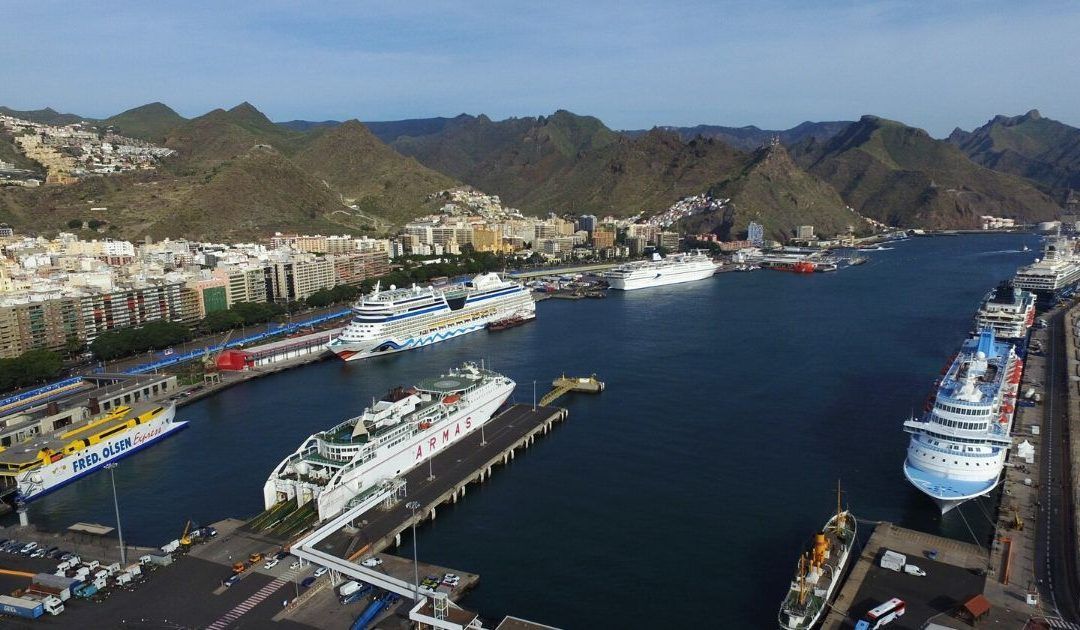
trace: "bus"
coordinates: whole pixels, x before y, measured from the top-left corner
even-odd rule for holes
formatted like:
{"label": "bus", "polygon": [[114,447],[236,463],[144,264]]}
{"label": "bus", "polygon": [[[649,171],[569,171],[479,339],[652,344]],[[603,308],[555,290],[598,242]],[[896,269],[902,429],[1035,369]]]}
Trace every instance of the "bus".
{"label": "bus", "polygon": [[885,626],[904,614],[905,610],[905,602],[898,598],[893,598],[876,607],[868,612],[865,619],[858,622],[855,630],[876,630]]}

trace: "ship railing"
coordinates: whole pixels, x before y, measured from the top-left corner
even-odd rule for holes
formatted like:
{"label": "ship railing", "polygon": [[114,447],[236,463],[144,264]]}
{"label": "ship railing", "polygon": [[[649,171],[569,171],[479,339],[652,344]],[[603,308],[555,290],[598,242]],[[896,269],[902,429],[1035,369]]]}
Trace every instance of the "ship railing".
{"label": "ship railing", "polygon": [[959,457],[974,457],[985,458],[996,457],[997,453],[978,453],[952,450],[931,445],[920,442],[918,444],[918,448],[942,453]]}

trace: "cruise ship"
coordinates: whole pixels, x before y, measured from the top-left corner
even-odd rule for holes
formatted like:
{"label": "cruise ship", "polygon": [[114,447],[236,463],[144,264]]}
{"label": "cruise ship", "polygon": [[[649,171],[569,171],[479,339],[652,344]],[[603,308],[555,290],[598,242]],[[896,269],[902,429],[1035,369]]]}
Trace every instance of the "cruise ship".
{"label": "cruise ship", "polygon": [[38,436],[31,440],[0,448],[0,495],[7,495],[14,487],[13,501],[17,504],[30,502],[105,465],[149,446],[184,428],[187,423],[175,420],[175,405],[166,406],[118,407],[110,412],[65,426],[55,432]]}
{"label": "cruise ship", "polygon": [[421,347],[484,329],[490,323],[513,318],[524,320],[535,318],[535,303],[527,288],[518,283],[503,280],[495,273],[479,274],[470,281],[442,286],[398,288],[391,285],[390,290],[381,290],[379,285],[369,294],[362,297],[353,307],[355,315],[339,336],[329,341],[327,348],[343,359],[349,361]]}
{"label": "cruise ship", "polygon": [[903,470],[906,477],[914,486],[934,500],[943,514],[965,501],[989,493],[998,483],[1011,442],[1010,434],[1023,366],[1012,344],[996,340],[992,330],[986,329],[962,344],[960,351],[951,362],[921,419],[912,418],[904,422],[904,431],[911,435]]}
{"label": "cruise ship", "polygon": [[1011,282],[1004,282],[989,294],[983,302],[974,318],[974,330],[979,331],[988,328],[992,329],[997,338],[1022,342],[1035,321],[1036,311],[1036,299],[1033,293],[1016,288]]}
{"label": "cruise ship", "polygon": [[823,616],[846,570],[856,538],[857,528],[856,518],[849,511],[841,509],[838,489],[837,509],[822,529],[814,535],[807,549],[800,556],[795,576],[781,605],[778,615],[779,627],[783,630],[804,630],[814,627]]}
{"label": "cruise ship", "polygon": [[1055,296],[1075,286],[1080,280],[1080,256],[1076,252],[1076,240],[1056,235],[1047,241],[1042,259],[1018,269],[1014,277],[1014,286],[1019,289],[1035,292],[1048,296]]}
{"label": "cruise ship", "polygon": [[603,276],[613,290],[631,290],[700,280],[708,278],[716,272],[719,265],[700,250],[689,253],[673,255],[663,258],[655,252],[651,260],[626,263],[606,272]]}
{"label": "cruise ship", "polygon": [[386,481],[406,473],[443,449],[475,432],[492,417],[513,392],[516,383],[509,378],[469,362],[442,375],[424,380],[410,389],[396,388],[361,414],[305,439],[298,448],[275,467],[264,486],[264,503],[267,510],[284,501],[296,500],[298,508],[314,500],[320,520],[332,518],[348,508],[352,500]]}

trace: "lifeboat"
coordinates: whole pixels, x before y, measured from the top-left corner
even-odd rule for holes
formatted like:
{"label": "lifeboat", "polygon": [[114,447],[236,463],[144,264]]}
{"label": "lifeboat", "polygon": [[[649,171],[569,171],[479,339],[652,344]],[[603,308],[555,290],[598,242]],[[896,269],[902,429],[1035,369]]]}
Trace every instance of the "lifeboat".
{"label": "lifeboat", "polygon": [[429,422],[424,421],[426,422],[420,422],[418,426],[422,430],[426,430],[428,429],[433,425]]}
{"label": "lifeboat", "polygon": [[792,270],[797,273],[812,273],[816,270],[816,266],[814,262],[802,260],[795,263]]}
{"label": "lifeboat", "polygon": [[443,398],[443,403],[448,405],[456,403],[460,400],[460,396],[456,394],[452,394]]}

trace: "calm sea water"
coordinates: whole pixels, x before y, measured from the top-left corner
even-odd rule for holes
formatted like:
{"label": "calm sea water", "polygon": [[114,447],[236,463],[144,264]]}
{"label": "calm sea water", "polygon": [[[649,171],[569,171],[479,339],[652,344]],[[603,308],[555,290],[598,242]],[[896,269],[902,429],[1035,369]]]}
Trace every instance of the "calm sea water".
{"label": "calm sea water", "polygon": [[[846,503],[864,520],[886,520],[966,540],[986,538],[991,501],[968,505],[941,520],[931,502],[905,482],[900,469],[907,443],[900,422],[923,405],[933,380],[960,342],[982,295],[1035,255],[1037,236],[979,235],[913,239],[869,255],[870,263],[833,274],[731,273],[707,281],[574,302],[551,300],[538,304],[539,318],[530,325],[495,334],[481,333],[420,350],[355,365],[329,361],[254,381],[180,410],[190,429],[124,462],[116,471],[126,535],[136,543],[156,545],[179,535],[188,517],[203,522],[261,511],[261,488],[269,471],[306,436],[360,411],[372,396],[466,360],[482,360],[519,381],[517,400],[531,402],[533,379],[541,391],[554,375],[596,373],[608,386],[603,396],[564,398],[571,418],[454,507],[446,506],[418,534],[422,559],[482,575],[481,584],[463,604],[487,615],[513,614],[568,628],[630,627],[721,618],[727,627],[771,627],[802,543],[831,514],[837,478],[843,482]],[[76,521],[114,522],[109,476],[99,473],[32,504],[31,519],[44,526],[62,527]]]}

